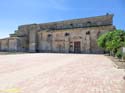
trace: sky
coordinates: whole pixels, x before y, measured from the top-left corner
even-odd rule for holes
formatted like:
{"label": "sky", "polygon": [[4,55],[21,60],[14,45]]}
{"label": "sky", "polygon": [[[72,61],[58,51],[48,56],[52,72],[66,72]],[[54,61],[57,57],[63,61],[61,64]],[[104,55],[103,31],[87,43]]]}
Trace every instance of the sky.
{"label": "sky", "polygon": [[19,25],[20,25],[36,23],[42,23],[58,21],[65,20],[80,18],[83,18],[96,16],[105,15],[106,13],[113,14],[114,14],[113,23],[114,27],[115,25],[117,29],[121,29],[125,30],[125,0],[0,0],[0,38],[4,38],[10,36],[8,35],[14,33],[15,29],[16,31]]}

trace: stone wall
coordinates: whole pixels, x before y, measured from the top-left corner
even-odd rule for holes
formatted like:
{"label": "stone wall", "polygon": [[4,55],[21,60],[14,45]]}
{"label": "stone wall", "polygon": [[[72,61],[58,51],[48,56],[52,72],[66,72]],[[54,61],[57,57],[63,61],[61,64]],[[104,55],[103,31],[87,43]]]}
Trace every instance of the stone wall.
{"label": "stone wall", "polygon": [[1,50],[1,39],[0,41],[0,52]]}
{"label": "stone wall", "polygon": [[55,30],[65,29],[80,28],[95,27],[99,26],[103,26],[112,25],[112,23],[113,15],[103,15],[105,16],[101,16],[86,18],[76,19],[63,21],[55,22],[47,23],[43,24],[39,24],[40,28],[44,30],[46,29]]}
{"label": "stone wall", "polygon": [[8,46],[9,42],[9,39],[7,38],[3,39],[1,41],[1,51],[9,51],[9,44]]}
{"label": "stone wall", "polygon": [[19,46],[20,48],[19,43],[19,39],[16,37],[12,37],[10,38],[9,39],[9,51],[19,51]]}
{"label": "stone wall", "polygon": [[98,47],[97,44],[97,39],[99,36],[100,35],[108,31],[111,31],[115,28],[112,26],[104,26],[100,27],[102,26],[98,27],[84,28],[69,29],[63,30],[52,30],[40,31],[38,35],[39,38],[38,43],[39,47],[38,45],[38,50],[42,52],[63,52],[61,53],[66,52],[66,53],[69,52],[74,52],[74,42],[75,42],[79,41],[81,45],[80,49],[81,51],[81,53],[103,53],[103,50]]}

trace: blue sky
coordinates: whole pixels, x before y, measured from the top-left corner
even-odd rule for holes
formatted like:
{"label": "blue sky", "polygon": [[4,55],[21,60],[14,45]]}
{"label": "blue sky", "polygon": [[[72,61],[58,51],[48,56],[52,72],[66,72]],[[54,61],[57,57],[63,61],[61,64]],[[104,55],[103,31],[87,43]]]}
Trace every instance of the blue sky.
{"label": "blue sky", "polygon": [[119,29],[125,29],[125,0],[0,0],[0,38],[8,37],[9,34],[14,32],[17,28],[19,25],[37,23],[42,23],[56,21],[65,20],[69,19],[82,18],[94,16],[104,15],[107,13],[115,14],[114,15],[114,20],[113,24]]}

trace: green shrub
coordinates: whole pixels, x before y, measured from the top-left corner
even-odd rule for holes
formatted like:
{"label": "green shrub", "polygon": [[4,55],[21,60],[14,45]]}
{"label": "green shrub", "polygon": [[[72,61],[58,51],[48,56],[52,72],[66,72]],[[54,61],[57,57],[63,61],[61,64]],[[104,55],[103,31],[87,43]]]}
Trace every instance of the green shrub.
{"label": "green shrub", "polygon": [[122,56],[124,61],[125,61],[125,54],[124,52]]}
{"label": "green shrub", "polygon": [[116,55],[120,60],[122,57],[122,51],[120,50],[118,50],[116,54]]}

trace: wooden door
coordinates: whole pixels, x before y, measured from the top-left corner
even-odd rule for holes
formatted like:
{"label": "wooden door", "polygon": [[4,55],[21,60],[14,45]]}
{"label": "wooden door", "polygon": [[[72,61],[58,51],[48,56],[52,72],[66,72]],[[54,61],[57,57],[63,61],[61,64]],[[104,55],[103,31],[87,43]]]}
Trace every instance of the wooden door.
{"label": "wooden door", "polygon": [[80,41],[76,41],[75,43],[74,41],[74,53],[80,53],[81,51],[81,45]]}

